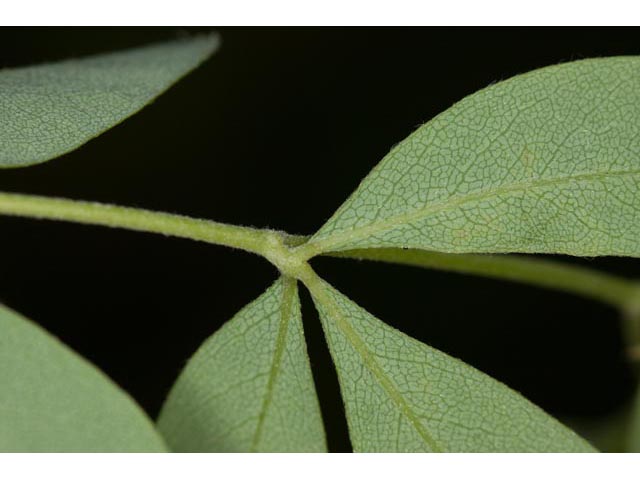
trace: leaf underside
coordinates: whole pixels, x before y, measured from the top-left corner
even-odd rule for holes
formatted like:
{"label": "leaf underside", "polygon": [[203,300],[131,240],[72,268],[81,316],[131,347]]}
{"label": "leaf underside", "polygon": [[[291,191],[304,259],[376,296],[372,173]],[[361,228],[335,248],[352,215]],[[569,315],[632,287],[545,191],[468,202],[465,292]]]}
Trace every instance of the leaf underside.
{"label": "leaf underside", "polygon": [[323,426],[308,359],[302,326],[296,283],[291,279],[280,279],[261,296],[242,310],[204,343],[187,365],[171,391],[160,415],[158,426],[173,451],[187,452],[325,452],[326,448]]}
{"label": "leaf underside", "polygon": [[417,130],[389,153],[334,215],[311,239],[316,253],[370,247],[406,247],[453,253],[480,252],[560,253],[585,256],[608,255],[640,256],[640,57],[613,57],[578,61],[540,69],[494,85],[467,97]]}
{"label": "leaf underside", "polygon": [[337,370],[348,421],[351,440],[356,452],[594,452],[588,443],[513,390],[458,360],[413,339],[384,324],[324,282],[322,297],[313,294]]}
{"label": "leaf underside", "polygon": [[[315,254],[359,249],[408,248],[454,253],[550,253],[640,256],[640,198],[640,57],[614,57],[573,62],[537,70],[492,86],[466,98],[423,126],[392,150],[305,247]],[[594,451],[592,446],[514,391],[469,366],[407,336],[376,319],[326,283],[312,291],[338,373],[354,450],[364,452],[423,452]],[[295,279],[282,278],[205,342],[181,373],[162,410],[157,424],[172,450],[190,452],[321,452],[327,450],[321,416],[307,356]],[[116,53],[0,72],[0,167],[17,167],[40,163],[70,151],[134,114],[208,57],[218,45],[216,36],[204,36]],[[164,443],[137,405],[102,373],[38,327],[9,310],[0,308],[0,451],[164,451]]]}
{"label": "leaf underside", "polygon": [[148,418],[132,399],[101,372],[35,324],[0,305],[0,452],[164,452],[166,448],[163,441]]}
{"label": "leaf underside", "polygon": [[212,54],[218,46],[218,36],[208,35],[78,59],[21,68],[0,70],[0,167],[20,167],[44,162],[75,149],[137,112]]}

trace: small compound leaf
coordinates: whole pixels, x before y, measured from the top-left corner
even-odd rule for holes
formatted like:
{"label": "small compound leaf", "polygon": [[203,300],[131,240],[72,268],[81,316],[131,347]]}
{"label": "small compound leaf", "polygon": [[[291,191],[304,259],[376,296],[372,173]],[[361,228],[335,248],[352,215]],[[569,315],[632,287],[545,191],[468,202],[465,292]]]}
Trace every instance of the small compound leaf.
{"label": "small compound leaf", "polygon": [[131,398],[96,368],[38,326],[5,307],[0,306],[0,452],[164,452],[167,448],[150,420]]}
{"label": "small compound leaf", "polygon": [[380,247],[406,247],[453,253],[493,252],[558,253],[587,256],[606,255],[640,256],[640,57],[614,57],[579,61],[540,69],[494,85],[464,99],[417,130],[389,153],[334,215],[314,236],[306,248],[313,254],[350,249]]}
{"label": "small compound leaf", "polygon": [[0,70],[0,167],[18,167],[41,163],[73,150],[136,113],[211,55],[218,46],[218,38],[214,34],[73,60],[21,68]]}
{"label": "small compound leaf", "polygon": [[353,447],[358,452],[507,452],[511,451],[590,452],[595,451],[587,442],[517,393],[504,385],[458,360],[413,339],[383,323],[324,282],[312,290],[338,374]]}
{"label": "small compound leaf", "polygon": [[257,299],[242,310],[204,343],[189,362],[173,387],[161,412],[158,425],[172,450],[184,452],[326,452],[324,431],[304,339],[296,281],[283,277]]}

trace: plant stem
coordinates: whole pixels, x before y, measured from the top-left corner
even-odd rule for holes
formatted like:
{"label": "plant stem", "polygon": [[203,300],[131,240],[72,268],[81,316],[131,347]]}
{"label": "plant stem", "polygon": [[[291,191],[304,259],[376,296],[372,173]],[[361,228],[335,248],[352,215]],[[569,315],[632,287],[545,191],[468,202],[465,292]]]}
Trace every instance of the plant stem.
{"label": "plant stem", "polygon": [[[249,228],[172,214],[91,202],[0,192],[0,214],[43,219],[67,221],[162,234],[236,248],[261,255],[278,267],[283,274],[301,279],[301,275],[308,265],[304,250],[298,249],[308,238],[270,230]],[[576,294],[612,305],[621,310],[635,325],[640,317],[640,283],[631,280],[585,268],[537,258],[509,255],[450,254],[417,250],[385,248],[355,250],[333,253],[332,256],[381,261],[478,275],[530,284]]]}
{"label": "plant stem", "polygon": [[575,294],[606,303],[627,312],[637,309],[640,301],[640,285],[635,281],[587,268],[534,257],[530,258],[517,255],[453,254],[410,249],[382,248],[378,249],[360,249],[333,253],[332,256],[379,261],[477,275],[529,284]]}
{"label": "plant stem", "polygon": [[237,226],[172,214],[91,202],[0,192],[0,214],[51,220],[71,221],[86,224],[116,227],[145,232],[157,233],[236,248],[262,255],[268,250],[276,232]]}

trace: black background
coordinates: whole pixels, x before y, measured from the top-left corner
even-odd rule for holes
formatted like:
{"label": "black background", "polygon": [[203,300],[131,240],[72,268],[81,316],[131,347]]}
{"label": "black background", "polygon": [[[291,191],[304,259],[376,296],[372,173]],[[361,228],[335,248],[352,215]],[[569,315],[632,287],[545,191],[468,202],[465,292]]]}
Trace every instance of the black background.
{"label": "black background", "polygon": [[[50,163],[23,170],[0,170],[0,190],[70,197],[163,210],[234,223],[307,234],[317,230],[379,160],[415,128],[465,96],[500,79],[553,63],[596,56],[640,53],[638,30],[542,29],[338,29],[222,28],[223,46],[213,58],[140,113],[85,146]],[[154,417],[181,367],[202,341],[276,279],[276,270],[260,258],[220,247],[138,233],[69,224],[0,217],[0,300],[40,323],[109,374]],[[503,282],[411,268],[334,259],[313,260],[317,271],[373,314],[405,332],[467,362],[507,383],[556,416],[581,420],[598,418],[625,404],[633,391],[631,368],[625,363],[617,313],[605,306],[563,294]],[[171,28],[100,28],[4,29],[0,29],[0,67],[11,67],[122,48],[178,37],[201,29]],[[344,451],[350,448],[336,379],[313,307],[306,292],[302,294],[305,326],[331,450]],[[633,277],[640,270],[637,259],[565,259]]]}

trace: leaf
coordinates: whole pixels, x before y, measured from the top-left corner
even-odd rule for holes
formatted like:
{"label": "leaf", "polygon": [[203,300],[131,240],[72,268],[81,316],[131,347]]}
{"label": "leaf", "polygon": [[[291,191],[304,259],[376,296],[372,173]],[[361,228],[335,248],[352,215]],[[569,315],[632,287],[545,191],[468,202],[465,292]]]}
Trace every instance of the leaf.
{"label": "leaf", "polygon": [[325,452],[326,448],[322,421],[305,346],[296,281],[282,277],[259,298],[247,306],[204,343],[189,362],[172,389],[163,408],[158,422],[159,428],[173,450],[183,452]]}
{"label": "leaf", "polygon": [[357,452],[481,452],[538,451],[589,452],[595,450],[588,443],[516,392],[458,360],[419,342],[384,324],[326,283],[322,282],[310,287],[320,315],[332,356],[337,368],[353,446]]}
{"label": "leaf", "polygon": [[378,247],[406,247],[454,253],[477,252],[535,252],[580,255],[617,255],[640,256],[640,71],[640,57],[613,57],[578,61],[540,69],[494,85],[466,98],[421,127],[391,151],[304,248],[311,254],[350,249]]}
{"label": "leaf", "polygon": [[207,35],[112,53],[23,68],[0,70],[0,167],[20,167],[44,162],[75,149],[136,113],[211,55],[218,46],[218,36]]}
{"label": "leaf", "polygon": [[132,399],[100,371],[38,326],[5,307],[0,306],[0,452],[164,452],[166,448],[163,441],[148,418]]}

